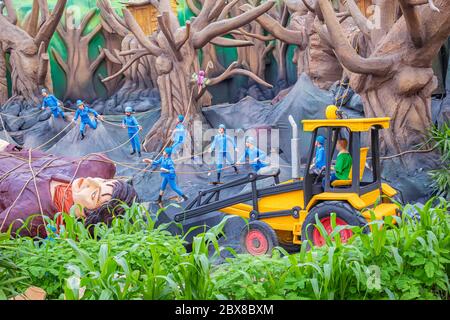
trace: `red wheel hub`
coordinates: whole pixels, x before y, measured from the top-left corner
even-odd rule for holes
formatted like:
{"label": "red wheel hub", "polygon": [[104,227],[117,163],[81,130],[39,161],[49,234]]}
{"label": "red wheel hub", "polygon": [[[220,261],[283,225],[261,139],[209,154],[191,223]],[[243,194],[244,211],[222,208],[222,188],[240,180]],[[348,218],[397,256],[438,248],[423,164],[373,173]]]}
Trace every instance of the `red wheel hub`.
{"label": "red wheel hub", "polygon": [[269,243],[266,237],[261,231],[257,230],[250,230],[246,236],[245,242],[247,251],[252,255],[257,256],[262,255],[267,253],[269,247]]}
{"label": "red wheel hub", "polygon": [[[325,238],[322,236],[318,228],[316,226],[313,231],[313,239],[314,245],[319,246],[323,246],[326,242]],[[330,217],[327,217],[320,220],[321,223],[328,234],[329,236],[333,230]],[[352,230],[341,230],[340,233],[341,241],[344,243],[348,241],[348,240],[353,234]],[[337,217],[336,218],[336,226],[344,226],[349,224],[345,222],[345,221]]]}

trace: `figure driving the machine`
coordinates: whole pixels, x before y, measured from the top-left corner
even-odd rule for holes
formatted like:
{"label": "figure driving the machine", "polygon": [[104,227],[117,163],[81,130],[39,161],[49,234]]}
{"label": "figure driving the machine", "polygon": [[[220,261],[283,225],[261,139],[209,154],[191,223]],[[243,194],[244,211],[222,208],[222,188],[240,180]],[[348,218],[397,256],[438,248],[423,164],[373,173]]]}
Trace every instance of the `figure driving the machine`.
{"label": "figure driving the machine", "polygon": [[326,160],[324,144],[325,144],[325,138],[322,136],[318,136],[316,139],[315,146],[316,148],[315,157],[311,166],[311,170],[316,174],[320,174],[320,173],[326,165]]}
{"label": "figure driving the machine", "polygon": [[[77,121],[79,117],[81,118],[80,131],[82,141],[85,137],[85,131],[86,125],[95,130],[97,128],[98,120],[98,119],[102,120],[103,118],[102,116],[98,114],[95,110],[84,104],[84,102],[80,100],[77,101],[77,106],[78,108],[76,112],[74,117],[73,122]],[[95,119],[93,122],[89,116],[90,113],[94,115]]]}
{"label": "figure driving the machine", "polygon": [[173,151],[170,147],[165,149],[162,156],[158,160],[154,161],[150,159],[144,159],[144,162],[152,164],[152,169],[155,169],[160,166],[161,168],[161,176],[163,179],[161,184],[160,193],[157,202],[162,207],[162,198],[166,189],[168,184],[169,184],[172,190],[177,193],[180,197],[179,202],[186,201],[189,199],[178,187],[176,181],[176,175],[175,170],[174,163],[171,157]]}
{"label": "figure driving the machine", "polygon": [[184,123],[184,116],[180,114],[178,117],[178,122],[172,134],[172,139],[173,143],[172,148],[173,154],[177,154],[178,153],[182,150],[186,135],[185,127],[183,123]]}
{"label": "figure driving the machine", "polygon": [[252,137],[248,137],[246,141],[246,147],[245,152],[237,164],[240,165],[245,163],[248,157],[249,163],[252,167],[254,172],[257,173],[263,168],[267,167],[266,157],[266,153],[256,147],[256,143],[254,138]]}
{"label": "figure driving the machine", "polygon": [[65,120],[65,116],[63,111],[60,106],[63,104],[53,95],[48,93],[47,89],[42,89],[41,94],[43,98],[41,109],[44,110],[48,107],[50,109],[54,117],[54,118],[58,118],[60,115],[63,120]]}
{"label": "figure driving the machine", "polygon": [[128,134],[132,148],[132,152],[129,154],[133,155],[137,152],[139,157],[141,157],[141,146],[139,137],[139,133],[142,129],[142,128],[138,123],[136,119],[132,114],[133,111],[131,107],[126,107],[125,110],[125,116],[122,122],[122,128],[127,128],[128,130]]}
{"label": "figure driving the machine", "polygon": [[217,180],[213,184],[220,184],[221,175],[224,165],[228,162],[234,169],[236,174],[240,173],[236,166],[232,156],[228,149],[228,146],[231,145],[234,151],[238,152],[234,139],[226,134],[226,127],[224,124],[220,124],[218,131],[218,134],[215,136],[209,151],[211,153],[215,150],[216,167],[217,171]]}
{"label": "figure driving the machine", "polygon": [[[331,174],[330,178],[330,182],[332,183],[337,180],[347,180],[349,177],[353,162],[352,157],[347,149],[348,143],[347,139],[341,137],[337,142],[336,147],[339,153],[337,157],[335,166],[331,168],[336,172]],[[325,178],[322,182],[323,187],[325,190]]]}

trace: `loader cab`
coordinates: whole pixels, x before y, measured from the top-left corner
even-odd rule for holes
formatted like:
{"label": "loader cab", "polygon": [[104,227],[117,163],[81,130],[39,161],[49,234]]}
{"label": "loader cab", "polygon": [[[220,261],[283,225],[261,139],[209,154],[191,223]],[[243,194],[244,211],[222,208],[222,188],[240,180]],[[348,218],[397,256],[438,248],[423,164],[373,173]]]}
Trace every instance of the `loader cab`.
{"label": "loader cab", "polygon": [[[389,127],[389,119],[368,119],[316,120],[310,120],[303,121],[305,131],[310,130],[312,134],[311,141],[311,145],[308,156],[304,179],[304,203],[308,204],[315,195],[326,193],[350,193],[362,196],[370,192],[381,188],[381,184],[379,147],[379,130]],[[338,154],[337,146],[338,140],[343,138],[346,139],[348,143],[347,149],[352,158],[352,167],[348,179],[331,182],[330,179]],[[311,169],[314,159],[316,151],[315,141],[319,134],[325,137],[326,141],[324,145],[326,157],[326,166],[319,172]],[[366,169],[366,164],[370,169]]]}

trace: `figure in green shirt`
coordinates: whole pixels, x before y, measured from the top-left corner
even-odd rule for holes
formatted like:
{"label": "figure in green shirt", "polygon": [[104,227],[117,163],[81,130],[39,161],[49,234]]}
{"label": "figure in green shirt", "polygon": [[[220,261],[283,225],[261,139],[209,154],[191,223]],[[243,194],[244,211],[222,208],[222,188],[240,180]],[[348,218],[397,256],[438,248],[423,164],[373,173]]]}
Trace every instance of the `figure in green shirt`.
{"label": "figure in green shirt", "polygon": [[[352,157],[347,149],[348,141],[344,138],[340,138],[337,143],[337,149],[339,152],[336,160],[336,164],[334,168],[335,173],[332,173],[330,180],[331,183],[337,180],[348,180],[352,166]],[[325,178],[323,181],[323,187],[325,190]]]}

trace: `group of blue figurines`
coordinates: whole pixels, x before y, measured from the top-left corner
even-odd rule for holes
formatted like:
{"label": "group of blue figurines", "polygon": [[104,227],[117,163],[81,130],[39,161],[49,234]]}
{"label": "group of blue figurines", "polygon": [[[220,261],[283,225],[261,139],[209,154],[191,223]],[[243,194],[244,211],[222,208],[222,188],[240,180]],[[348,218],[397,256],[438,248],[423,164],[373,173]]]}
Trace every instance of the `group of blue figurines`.
{"label": "group of blue figurines", "polygon": [[[209,150],[210,153],[215,152],[215,159],[217,178],[214,184],[220,183],[222,171],[227,163],[233,168],[236,174],[240,173],[236,165],[245,164],[247,157],[253,170],[256,172],[269,165],[266,161],[266,153],[256,147],[256,143],[253,137],[246,138],[246,147],[244,153],[238,162],[234,161],[231,152],[238,151],[235,140],[226,133],[226,126],[221,123]],[[176,174],[174,162],[171,154],[180,153],[186,140],[185,116],[179,115],[177,124],[172,133],[172,142],[171,146],[164,149],[162,157],[156,160],[144,159],[144,162],[150,164],[153,169],[160,168],[162,180],[159,196],[157,202],[162,206],[162,198],[167,187],[169,185],[173,191],[179,195],[179,202],[186,201],[188,198],[178,186],[176,182]],[[76,101],[77,109],[72,122],[76,122],[80,117],[80,132],[82,141],[85,137],[86,125],[95,130],[98,124],[98,120],[104,120],[103,116],[99,115],[96,111],[81,100]],[[127,129],[130,143],[132,148],[131,156],[137,153],[141,158],[141,145],[139,135],[142,127],[133,115],[133,109],[130,107],[125,107],[125,116],[122,121],[122,128]],[[62,109],[63,105],[54,95],[48,93],[46,89],[42,89],[43,102],[41,108],[50,110],[55,118],[60,117],[66,121],[66,117]],[[94,115],[94,120],[91,119],[90,114]]]}

